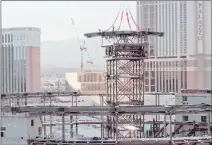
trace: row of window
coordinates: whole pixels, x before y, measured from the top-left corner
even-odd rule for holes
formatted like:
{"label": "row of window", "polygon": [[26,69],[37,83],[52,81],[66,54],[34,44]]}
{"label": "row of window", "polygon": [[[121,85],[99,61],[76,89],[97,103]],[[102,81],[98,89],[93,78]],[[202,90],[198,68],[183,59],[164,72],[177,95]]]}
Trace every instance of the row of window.
{"label": "row of window", "polygon": [[[201,116],[201,122],[202,122],[206,123],[207,121],[207,116]],[[182,116],[182,120],[185,121],[189,121],[189,116]]]}
{"label": "row of window", "polygon": [[[178,90],[178,79],[176,77],[177,74],[173,74],[173,76],[168,78],[167,76],[165,81],[165,78],[162,78],[162,74],[161,73],[156,75],[158,76],[157,81],[156,83],[156,79],[151,81],[151,87],[149,90],[149,85],[150,85],[148,80],[145,80],[145,92],[151,92],[149,91],[153,92],[157,91],[162,92],[177,92]],[[186,82],[187,84],[186,79],[182,78],[181,79],[181,84],[180,88],[185,88],[187,87]],[[187,77],[185,76],[184,76],[185,78]],[[157,88],[155,87],[156,85],[157,87]]]}
{"label": "row of window", "polygon": [[82,90],[85,91],[89,90],[90,91],[104,91],[105,89],[105,84],[101,84],[91,83],[85,84],[84,82],[82,85]]}
{"label": "row of window", "polygon": [[100,74],[96,73],[85,73],[87,74],[79,75],[78,76],[78,81],[81,82],[102,82],[103,80],[103,78],[104,76]]}
{"label": "row of window", "polygon": [[13,42],[13,35],[11,34],[4,34],[6,35],[2,35],[2,43],[9,43]]}

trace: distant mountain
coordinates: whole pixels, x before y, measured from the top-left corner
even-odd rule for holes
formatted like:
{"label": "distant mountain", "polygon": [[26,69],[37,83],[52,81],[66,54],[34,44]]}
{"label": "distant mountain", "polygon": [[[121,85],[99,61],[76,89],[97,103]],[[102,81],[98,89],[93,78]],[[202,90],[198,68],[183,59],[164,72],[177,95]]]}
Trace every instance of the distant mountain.
{"label": "distant mountain", "polygon": [[[42,70],[54,70],[60,71],[60,69],[67,71],[79,71],[80,69],[80,62],[81,58],[79,46],[77,39],[69,39],[71,40],[54,41],[42,42],[41,45],[41,64]],[[105,63],[105,59],[103,58],[104,54],[104,50],[101,46],[101,39],[99,38],[94,38],[90,39],[86,39],[85,42],[85,47],[87,47],[87,52],[84,52],[84,62],[85,70],[88,66],[90,70],[104,70]],[[89,60],[88,53],[90,57],[94,62],[94,64],[86,64],[86,61]],[[80,40],[82,45],[84,40]]]}
{"label": "distant mountain", "polygon": [[[80,68],[68,68],[64,67],[52,66],[43,66],[41,69],[42,74],[50,74],[51,76],[55,76],[59,75],[61,77],[65,77],[65,73],[70,72],[79,72],[80,70]],[[104,69],[92,68],[94,69],[90,69],[93,71],[105,71]]]}

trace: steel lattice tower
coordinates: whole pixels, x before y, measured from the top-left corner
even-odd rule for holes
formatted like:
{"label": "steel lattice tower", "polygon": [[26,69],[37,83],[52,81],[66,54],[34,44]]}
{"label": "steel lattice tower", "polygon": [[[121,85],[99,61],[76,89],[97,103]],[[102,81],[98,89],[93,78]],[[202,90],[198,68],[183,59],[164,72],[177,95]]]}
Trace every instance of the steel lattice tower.
{"label": "steel lattice tower", "polygon": [[[106,104],[110,106],[121,106],[126,105],[135,106],[144,105],[144,60],[147,56],[148,50],[148,43],[146,38],[149,35],[163,36],[163,33],[158,32],[142,31],[113,31],[109,32],[101,32],[85,34],[88,38],[91,37],[100,36],[104,38],[110,42],[110,44],[101,46],[105,48],[106,59]],[[140,123],[143,121],[143,115],[130,114],[128,115],[116,114],[115,111],[113,116],[108,116],[107,119],[106,130],[108,138],[138,138],[142,136],[143,129],[143,124]],[[121,122],[129,122],[128,126],[122,124]]]}

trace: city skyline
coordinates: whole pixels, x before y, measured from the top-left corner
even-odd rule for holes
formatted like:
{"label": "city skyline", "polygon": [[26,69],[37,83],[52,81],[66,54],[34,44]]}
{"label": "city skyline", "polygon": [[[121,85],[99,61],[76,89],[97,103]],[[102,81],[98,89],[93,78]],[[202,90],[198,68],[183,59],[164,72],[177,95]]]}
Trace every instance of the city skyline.
{"label": "city skyline", "polygon": [[146,85],[146,91],[167,92],[176,92],[182,89],[203,89],[207,88],[211,89],[211,82],[207,81],[211,79],[211,10],[211,6],[209,1],[164,1],[137,1],[137,20],[140,26],[156,31],[161,31],[165,33],[164,37],[160,38],[149,37],[150,46],[154,53],[149,53],[150,58],[146,60],[146,77],[145,81]]}

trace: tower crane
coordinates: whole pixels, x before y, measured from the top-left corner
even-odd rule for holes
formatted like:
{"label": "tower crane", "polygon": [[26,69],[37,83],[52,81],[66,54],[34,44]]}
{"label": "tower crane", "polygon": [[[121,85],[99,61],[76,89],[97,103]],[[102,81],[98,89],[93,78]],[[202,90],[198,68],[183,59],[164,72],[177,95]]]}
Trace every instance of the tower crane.
{"label": "tower crane", "polygon": [[84,58],[83,60],[84,55],[84,51],[87,51],[87,48],[85,46],[85,40],[82,45],[81,45],[78,33],[77,33],[74,21],[71,17],[73,27],[75,32],[75,34],[77,38],[78,44],[80,48],[81,54],[81,62],[80,63],[81,71],[83,71],[84,67]]}

